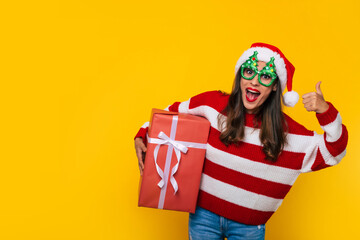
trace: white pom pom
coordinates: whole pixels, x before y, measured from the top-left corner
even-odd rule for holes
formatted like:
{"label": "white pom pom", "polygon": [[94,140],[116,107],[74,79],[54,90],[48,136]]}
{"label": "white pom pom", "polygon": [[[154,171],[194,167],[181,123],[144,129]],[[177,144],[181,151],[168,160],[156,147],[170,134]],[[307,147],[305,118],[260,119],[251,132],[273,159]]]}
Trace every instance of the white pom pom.
{"label": "white pom pom", "polygon": [[294,107],[297,102],[298,102],[299,98],[299,97],[298,93],[294,91],[289,91],[291,92],[286,92],[284,95],[284,103],[285,105],[290,107]]}

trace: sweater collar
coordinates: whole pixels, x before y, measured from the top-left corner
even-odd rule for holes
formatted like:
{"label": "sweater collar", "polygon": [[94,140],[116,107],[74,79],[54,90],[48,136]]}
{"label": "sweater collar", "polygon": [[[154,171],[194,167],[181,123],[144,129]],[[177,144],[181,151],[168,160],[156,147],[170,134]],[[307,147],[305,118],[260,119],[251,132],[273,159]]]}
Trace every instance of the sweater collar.
{"label": "sweater collar", "polygon": [[245,126],[250,127],[256,128],[260,128],[261,124],[261,121],[260,121],[256,124],[259,125],[255,127],[254,121],[256,117],[256,114],[253,114],[245,113]]}

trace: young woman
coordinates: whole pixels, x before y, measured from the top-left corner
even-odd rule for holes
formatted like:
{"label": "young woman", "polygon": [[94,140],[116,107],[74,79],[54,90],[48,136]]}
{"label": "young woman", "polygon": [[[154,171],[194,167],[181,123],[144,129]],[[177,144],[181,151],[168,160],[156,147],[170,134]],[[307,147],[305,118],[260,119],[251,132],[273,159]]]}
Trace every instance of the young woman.
{"label": "young woman", "polygon": [[[189,217],[189,238],[194,240],[201,239],[264,239],[266,222],[279,207],[300,173],[315,171],[337,164],[345,156],[347,141],[347,131],[338,112],[331,103],[325,101],[320,88],[320,82],[316,84],[316,91],[303,95],[303,104],[307,111],[314,111],[321,126],[325,133],[321,135],[307,129],[282,112],[282,100],[286,106],[294,106],[300,97],[292,89],[292,80],[295,68],[278,48],[264,43],[254,43],[239,59],[235,68],[236,75],[232,91],[230,95],[217,91],[206,92],[193,97],[184,102],[176,102],[167,108],[173,111],[203,116],[209,120],[211,125],[196,212]],[[145,142],[148,122],[141,127],[135,138],[135,146],[141,175],[143,170],[143,155],[146,151]],[[282,93],[286,86],[288,91],[283,97]]]}

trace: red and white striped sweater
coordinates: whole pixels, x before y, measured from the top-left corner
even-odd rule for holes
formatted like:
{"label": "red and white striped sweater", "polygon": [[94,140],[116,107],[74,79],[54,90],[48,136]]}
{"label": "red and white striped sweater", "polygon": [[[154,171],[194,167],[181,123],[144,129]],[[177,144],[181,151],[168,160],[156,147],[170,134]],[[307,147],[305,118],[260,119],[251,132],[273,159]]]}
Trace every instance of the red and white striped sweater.
{"label": "red and white striped sweater", "polygon": [[[262,147],[259,137],[259,128],[254,128],[253,123],[254,114],[246,114],[246,121],[245,136],[238,146],[232,144],[227,147],[219,139],[220,133],[217,120],[218,114],[226,107],[229,96],[218,91],[211,91],[197,95],[184,102],[176,102],[167,108],[170,111],[185,113],[202,116],[208,119],[211,125],[207,148],[198,201],[199,206],[229,219],[246,224],[254,225],[265,224],[272,215],[279,207],[300,173],[315,171],[338,164],[345,155],[348,136],[347,131],[338,112],[330,102],[327,112],[315,115],[325,133],[321,135],[307,129],[286,115],[285,116],[288,126],[287,144],[275,163],[265,160],[265,155],[262,151]],[[136,136],[146,139],[148,123],[144,123]]]}

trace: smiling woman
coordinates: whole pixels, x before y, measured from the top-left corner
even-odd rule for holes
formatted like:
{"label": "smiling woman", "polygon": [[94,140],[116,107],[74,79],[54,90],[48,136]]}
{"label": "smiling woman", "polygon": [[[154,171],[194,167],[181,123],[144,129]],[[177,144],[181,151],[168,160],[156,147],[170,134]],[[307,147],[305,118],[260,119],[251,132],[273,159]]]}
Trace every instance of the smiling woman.
{"label": "smiling woman", "polygon": [[[294,106],[300,97],[292,89],[292,81],[295,68],[278,48],[268,44],[256,43],[243,53],[236,65],[235,70],[236,74],[231,94],[227,94],[220,91],[210,91],[195,96],[184,102],[175,102],[166,109],[171,111],[203,116],[209,120],[211,125],[196,211],[189,219],[189,239],[254,239],[259,240],[264,239],[265,224],[279,207],[300,173],[315,171],[338,164],[345,155],[348,137],[346,129],[336,108],[331,103],[326,102],[320,89],[320,82],[316,86],[317,91],[303,95],[303,102],[306,110],[316,112],[316,116],[325,134],[321,135],[307,129],[282,112],[282,99],[287,106]],[[135,137],[135,148],[137,153],[140,172],[143,172],[143,153],[147,150],[145,144],[148,125],[146,122]],[[288,91],[283,98],[282,93],[286,87]]]}

